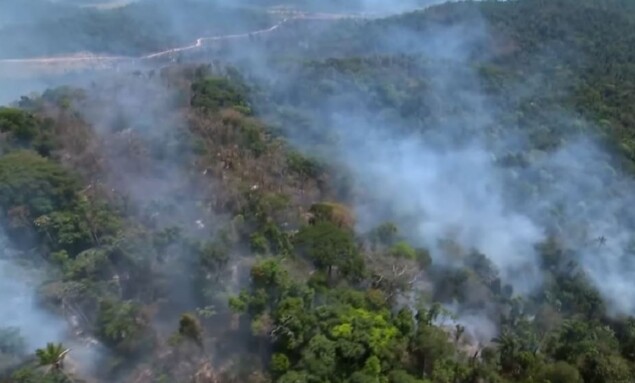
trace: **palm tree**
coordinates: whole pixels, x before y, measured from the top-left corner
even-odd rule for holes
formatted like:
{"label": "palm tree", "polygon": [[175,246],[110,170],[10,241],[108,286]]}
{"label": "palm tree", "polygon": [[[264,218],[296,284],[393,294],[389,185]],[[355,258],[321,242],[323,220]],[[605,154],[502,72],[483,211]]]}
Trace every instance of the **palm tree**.
{"label": "palm tree", "polygon": [[47,343],[46,348],[37,349],[35,353],[39,361],[39,365],[46,368],[48,373],[60,374],[64,377],[66,382],[77,382],[78,380],[70,374],[64,370],[64,361],[67,355],[71,350],[66,348],[60,343]]}
{"label": "palm tree", "polygon": [[70,350],[65,348],[61,343],[47,343],[46,347],[41,349],[36,349],[36,355],[39,359],[39,363],[41,366],[45,366],[52,370],[61,371],[63,368],[63,362],[65,357]]}

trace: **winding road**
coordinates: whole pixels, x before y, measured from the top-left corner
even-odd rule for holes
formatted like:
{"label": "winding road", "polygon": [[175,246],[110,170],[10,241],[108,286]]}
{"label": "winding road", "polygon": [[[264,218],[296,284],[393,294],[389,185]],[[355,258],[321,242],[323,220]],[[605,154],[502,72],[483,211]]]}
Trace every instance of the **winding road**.
{"label": "winding road", "polygon": [[266,29],[259,30],[237,34],[202,37],[197,38],[194,43],[187,45],[173,48],[140,56],[122,56],[96,55],[88,53],[65,56],[42,57],[7,59],[0,59],[0,64],[24,64],[22,65],[34,64],[47,65],[47,64],[63,66],[77,64],[100,64],[134,62],[145,61],[155,59],[201,48],[208,43],[215,42],[251,38],[255,36],[268,34],[278,29],[290,21],[295,20],[329,20],[352,19],[367,19],[373,17],[368,14],[345,14],[323,13],[312,13],[297,11],[289,11],[271,10],[267,12],[283,17],[278,23]]}

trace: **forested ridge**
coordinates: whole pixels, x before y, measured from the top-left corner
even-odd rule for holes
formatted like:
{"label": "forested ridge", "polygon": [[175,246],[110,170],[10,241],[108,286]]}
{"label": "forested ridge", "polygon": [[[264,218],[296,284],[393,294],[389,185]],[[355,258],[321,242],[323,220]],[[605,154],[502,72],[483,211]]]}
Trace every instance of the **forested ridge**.
{"label": "forested ridge", "polygon": [[[35,273],[28,276],[37,306],[22,318],[48,313],[50,319],[20,322],[0,308],[0,341],[0,381],[10,383],[123,382],[266,383],[627,383],[635,381],[635,325],[632,282],[634,213],[632,207],[635,106],[635,6],[628,0],[520,0],[449,3],[386,18],[310,23],[294,22],[266,40],[242,42],[208,63],[182,63],[102,76],[85,87],[62,87],[23,97],[0,110],[0,220],[3,230],[0,268],[7,262]],[[102,25],[89,20],[108,16],[90,10],[74,27],[84,31]],[[162,35],[151,33],[131,50],[164,43]],[[55,339],[33,339],[36,327],[48,327]],[[107,52],[117,39],[97,30]],[[251,25],[267,25],[258,12]],[[125,28],[111,30],[128,38]]]}

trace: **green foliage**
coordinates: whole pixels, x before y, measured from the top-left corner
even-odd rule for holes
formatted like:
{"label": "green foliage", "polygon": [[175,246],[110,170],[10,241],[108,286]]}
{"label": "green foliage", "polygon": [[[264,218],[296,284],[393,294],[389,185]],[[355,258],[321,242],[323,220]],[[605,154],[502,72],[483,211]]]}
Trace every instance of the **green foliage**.
{"label": "green foliage", "polygon": [[540,380],[550,382],[573,383],[582,383],[583,381],[578,370],[574,367],[564,362],[561,361],[544,367],[540,375]]}
{"label": "green foliage", "polygon": [[216,111],[223,108],[233,107],[237,107],[242,111],[249,111],[249,107],[246,100],[245,91],[227,78],[213,77],[209,77],[192,84],[192,90],[193,94],[191,104],[193,107],[211,111]]}
{"label": "green foliage", "polygon": [[233,296],[229,298],[228,304],[231,310],[236,313],[242,313],[246,311],[249,303],[249,298],[247,294],[243,292],[238,296]]}
{"label": "green foliage", "polygon": [[302,372],[292,371],[290,371],[284,375],[277,380],[278,383],[308,383],[310,382],[309,377],[306,373]]}
{"label": "green foliage", "polygon": [[23,111],[19,109],[0,107],[0,132],[10,134],[14,139],[23,144],[32,142],[31,141],[35,138],[38,133],[38,123],[34,116],[28,112]]}
{"label": "green foliage", "polygon": [[581,313],[590,319],[596,319],[600,317],[605,310],[605,305],[599,293],[590,283],[587,277],[581,273],[577,273],[574,275],[559,275],[550,290],[554,297],[560,302],[561,308],[567,312]]}
{"label": "green foliage", "polygon": [[354,223],[353,213],[345,206],[339,203],[327,202],[323,202],[312,205],[309,210],[312,215],[311,223],[316,224],[322,222],[330,222],[340,227],[350,229]]}
{"label": "green foliage", "polygon": [[357,277],[361,275],[364,266],[363,261],[353,237],[351,233],[328,221],[318,221],[316,224],[304,227],[299,232],[296,236],[295,241],[298,248],[312,260],[318,269],[327,270],[330,276],[333,268],[336,267],[341,274],[345,276]]}
{"label": "green foliage", "polygon": [[571,320],[565,322],[559,330],[551,345],[553,353],[557,359],[566,361],[575,364],[578,360],[586,355],[593,354],[599,351],[607,353],[617,349],[617,340],[614,334],[610,329],[595,322],[584,321],[580,320]]}
{"label": "green foliage", "polygon": [[301,365],[310,375],[322,380],[331,378],[335,375],[337,364],[336,346],[335,342],[330,340],[322,335],[317,335],[311,339],[303,352]]}
{"label": "green foliage", "polygon": [[33,218],[67,207],[75,201],[78,184],[78,180],[60,166],[30,151],[16,151],[0,157],[0,205],[5,212],[13,208],[24,207],[28,209],[27,214]]}
{"label": "green foliage", "polygon": [[417,379],[403,370],[393,370],[388,376],[389,382],[392,383],[426,383],[425,381]]}
{"label": "green foliage", "polygon": [[181,315],[179,322],[179,327],[178,331],[180,335],[193,341],[201,348],[203,344],[203,331],[201,325],[198,320],[195,316],[191,314],[186,313]]}
{"label": "green foliage", "polygon": [[64,210],[53,211],[49,214],[41,215],[34,220],[35,228],[48,240],[49,244],[54,250],[65,251],[69,254],[75,254],[93,246],[105,245],[113,242],[122,226],[122,220],[115,213],[113,209],[100,200],[88,200],[85,196],[73,201],[73,204]]}
{"label": "green foliage", "polygon": [[335,339],[341,339],[355,342],[362,345],[375,355],[385,355],[387,350],[397,338],[399,332],[397,328],[390,324],[386,314],[384,313],[373,313],[363,309],[346,308],[343,312],[340,312],[336,322],[330,329],[330,335]]}
{"label": "green foliage", "polygon": [[94,198],[90,199],[86,197],[81,196],[74,210],[75,214],[83,219],[86,228],[94,245],[103,245],[107,243],[112,243],[115,238],[120,232],[123,225],[123,220],[116,210],[104,200],[99,198]]}
{"label": "green foliage", "polygon": [[309,179],[316,179],[323,170],[321,165],[314,159],[308,158],[299,153],[295,151],[290,151],[287,156],[287,163],[290,170],[303,177]]}
{"label": "green foliage", "polygon": [[0,107],[0,133],[6,134],[6,144],[2,146],[3,150],[9,151],[18,148],[30,148],[35,150],[43,156],[50,156],[55,147],[53,132],[51,128],[50,119],[45,119],[41,121],[28,111],[14,108]]}
{"label": "green foliage", "polygon": [[414,315],[410,309],[406,308],[399,309],[399,311],[393,321],[394,321],[395,325],[400,331],[403,336],[408,337],[412,336],[415,330],[415,326]]}
{"label": "green foliage", "polygon": [[83,279],[98,280],[109,275],[111,265],[107,251],[100,249],[90,249],[79,254],[75,259],[67,261],[64,264],[65,278],[69,280],[81,280]]}
{"label": "green foliage", "polygon": [[141,315],[139,308],[134,302],[126,301],[103,300],[100,304],[98,313],[97,324],[97,332],[103,341],[110,345],[117,347],[124,352],[129,352],[135,350],[139,345],[137,343],[143,340],[145,328],[145,322]]}
{"label": "green foliage", "polygon": [[435,372],[440,373],[439,369],[446,359],[452,356],[454,351],[447,334],[440,328],[424,324],[419,326],[415,335],[412,340],[412,350],[416,359],[417,365],[427,374],[431,375]]}
{"label": "green foliage", "polygon": [[228,250],[222,243],[206,243],[199,248],[200,265],[207,273],[216,274],[223,272],[229,260]]}
{"label": "green foliage", "polygon": [[240,131],[242,138],[243,146],[247,148],[257,157],[261,156],[267,149],[267,145],[266,140],[265,133],[262,127],[249,121],[246,121],[240,125]]}
{"label": "green foliage", "polygon": [[584,360],[582,368],[582,374],[585,383],[595,383],[608,382],[623,383],[632,382],[634,376],[631,368],[626,361],[617,355],[597,354],[593,355],[590,355]]}
{"label": "green foliage", "polygon": [[421,267],[425,269],[429,267],[432,263],[432,259],[430,254],[428,250],[419,248],[418,247],[415,251],[415,257]]}
{"label": "green foliage", "polygon": [[163,254],[170,246],[176,244],[181,238],[181,231],[179,227],[169,227],[157,232],[153,233],[153,245],[159,253]]}
{"label": "green foliage", "polygon": [[260,288],[269,290],[276,289],[285,289],[290,284],[288,273],[276,259],[265,259],[255,264],[251,269],[251,273],[252,283],[255,288]]}
{"label": "green foliage", "polygon": [[55,369],[61,363],[64,355],[65,347],[60,343],[47,343],[46,347],[41,349],[37,349],[35,353],[41,366],[55,366]]}
{"label": "green foliage", "polygon": [[381,225],[372,231],[370,235],[372,241],[385,246],[389,246],[393,245],[396,241],[398,237],[398,227],[393,223],[389,222]]}
{"label": "green foliage", "polygon": [[[384,306],[374,307],[365,298],[365,294],[347,289],[334,289],[327,292],[327,298],[323,303],[315,306],[310,305],[311,300],[304,300],[298,297],[288,297],[274,304],[272,314],[276,349],[289,361],[297,361],[284,369],[285,374],[280,367],[274,375],[279,377],[279,381],[286,381],[290,379],[327,379],[334,382],[362,382],[386,379],[386,374],[396,367],[397,360],[408,345],[407,339],[412,335],[415,327],[412,314],[403,309],[401,314],[394,318]],[[285,359],[280,356],[275,356],[281,364]]]}
{"label": "green foliage", "polygon": [[272,355],[271,362],[271,370],[274,376],[278,377],[284,375],[290,368],[290,362],[288,358],[285,354],[276,353]]}
{"label": "green foliage", "polygon": [[262,234],[258,233],[253,233],[250,238],[250,245],[253,252],[257,254],[266,254],[269,252],[269,248],[267,239]]}
{"label": "green foliage", "polygon": [[413,260],[417,258],[417,253],[415,249],[411,247],[408,243],[401,241],[392,246],[389,250],[390,255],[396,257],[400,258],[404,258]]}
{"label": "green foliage", "polygon": [[14,383],[73,383],[65,374],[59,373],[49,373],[43,372],[31,367],[24,367],[14,372],[11,376],[11,382]]}
{"label": "green foliage", "polygon": [[628,318],[618,322],[614,325],[616,336],[620,342],[620,349],[623,357],[631,362],[635,360],[635,318]]}
{"label": "green foliage", "polygon": [[[45,90],[42,96],[42,100],[49,102],[54,103],[63,110],[69,109],[73,101],[84,100],[87,95],[85,90],[84,90],[69,86],[61,86]],[[27,107],[25,104],[23,107]]]}
{"label": "green foliage", "polygon": [[271,222],[267,222],[262,229],[262,233],[266,238],[268,242],[268,248],[272,253],[284,256],[287,255],[291,255],[293,250],[293,245],[290,238],[289,234],[281,230],[279,226]]}
{"label": "green foliage", "polygon": [[46,215],[40,215],[34,222],[38,230],[47,235],[56,249],[63,249],[73,253],[89,246],[92,240],[90,231],[82,216],[77,214],[73,211],[56,211]]}

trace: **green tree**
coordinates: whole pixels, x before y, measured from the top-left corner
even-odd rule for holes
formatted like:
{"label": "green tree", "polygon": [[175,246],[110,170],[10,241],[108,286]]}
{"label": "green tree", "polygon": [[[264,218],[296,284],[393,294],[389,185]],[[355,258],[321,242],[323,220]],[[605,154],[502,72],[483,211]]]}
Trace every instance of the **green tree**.
{"label": "green tree", "polygon": [[400,241],[393,245],[389,250],[389,255],[399,258],[404,258],[413,260],[417,258],[417,254],[415,249],[413,248],[407,243],[403,241]]}
{"label": "green tree", "polygon": [[10,380],[6,383],[73,383],[73,381],[66,375],[58,371],[53,371],[46,373],[37,370],[30,367],[24,367],[12,373]]}
{"label": "green tree", "polygon": [[275,377],[280,377],[287,373],[290,368],[290,362],[288,358],[285,354],[278,353],[274,353],[271,358],[271,370]]}
{"label": "green tree", "polygon": [[316,224],[304,227],[299,232],[296,237],[296,243],[301,250],[310,258],[319,269],[326,270],[330,279],[334,266],[344,275],[360,276],[363,270],[363,259],[360,254],[351,233],[330,222],[317,222]]}
{"label": "green tree", "polygon": [[315,335],[309,342],[302,354],[301,364],[303,367],[310,375],[322,380],[328,380],[333,378],[336,374],[337,361],[336,344],[332,341],[322,335]]}
{"label": "green tree", "polygon": [[105,299],[100,303],[97,321],[97,331],[101,338],[108,344],[117,347],[123,352],[130,352],[136,349],[143,340],[145,325],[145,321],[141,315],[139,308],[133,301],[118,301],[109,299]]}
{"label": "green tree", "polygon": [[395,325],[400,331],[403,336],[409,338],[414,334],[415,328],[414,314],[409,308],[405,307],[400,309],[393,321]]}
{"label": "green tree", "polygon": [[201,108],[207,110],[214,111],[219,109],[233,106],[245,111],[249,111],[249,107],[245,97],[244,90],[235,83],[226,78],[214,77],[209,77],[192,84],[192,89],[193,95],[191,101],[191,105],[196,108]]}
{"label": "green tree", "polygon": [[8,133],[17,141],[22,144],[29,143],[35,138],[38,133],[38,123],[35,117],[30,113],[19,109],[3,107],[0,107],[0,132],[4,133]]}
{"label": "green tree", "polygon": [[0,206],[6,211],[14,207],[25,206],[28,210],[30,216],[34,218],[53,211],[69,207],[76,199],[76,190],[78,190],[78,179],[53,162],[42,157],[33,152],[27,151],[16,151],[0,157]]}
{"label": "green tree", "polygon": [[389,313],[385,311],[372,311],[361,308],[356,308],[349,306],[334,307],[325,319],[329,326],[326,330],[331,338],[335,340],[344,340],[341,344],[346,347],[346,352],[351,357],[355,355],[362,358],[357,360],[351,358],[349,362],[355,362],[361,365],[365,360],[363,355],[375,355],[382,358],[388,358],[392,357],[395,346],[399,339],[399,329],[391,323]]}
{"label": "green tree", "polygon": [[578,370],[573,366],[565,362],[560,361],[549,365],[545,366],[539,374],[539,380],[549,382],[568,383],[582,383],[583,381]]}
{"label": "green tree", "polygon": [[218,280],[224,271],[229,259],[228,249],[220,243],[206,243],[199,248],[198,251],[200,262],[202,269],[208,277]]}
{"label": "green tree", "polygon": [[617,383],[625,383],[632,382],[634,378],[631,367],[625,360],[618,355],[604,354],[592,354],[587,356],[583,362],[581,369],[582,374],[585,383],[602,383],[606,382]]}
{"label": "green tree", "polygon": [[199,347],[203,347],[203,332],[200,323],[197,318],[193,315],[188,313],[183,313],[179,321],[179,327],[178,331],[180,335],[191,340],[196,343]]}
{"label": "green tree", "polygon": [[270,291],[274,289],[286,289],[289,285],[290,282],[288,273],[283,267],[277,259],[266,259],[258,262],[251,268],[251,275],[254,288],[262,288]]}
{"label": "green tree", "polygon": [[548,346],[552,355],[559,360],[563,360],[575,365],[583,358],[588,355],[593,355],[599,353],[609,355],[619,349],[619,345],[614,333],[609,328],[598,323],[584,320],[569,320],[564,322],[557,332],[556,337],[551,340]]}
{"label": "green tree", "polygon": [[64,358],[67,354],[69,350],[64,347],[61,343],[47,343],[46,348],[37,349],[35,353],[38,359],[38,363],[42,366],[45,366],[51,369],[56,370],[62,370],[64,366],[63,364]]}
{"label": "green tree", "polygon": [[521,351],[518,339],[516,338],[514,334],[509,331],[505,331],[497,337],[493,339],[493,342],[497,344],[500,357],[501,368],[503,372],[508,374],[517,375],[520,373],[518,365],[518,355]]}
{"label": "green tree", "polygon": [[387,222],[374,229],[370,234],[372,241],[378,244],[385,246],[391,246],[397,241],[398,235],[398,229],[396,225],[391,222]]}
{"label": "green tree", "polygon": [[417,364],[419,371],[421,371],[421,377],[431,376],[433,372],[437,368],[437,364],[454,355],[454,349],[449,339],[448,334],[441,329],[430,325],[420,325],[412,341],[411,348]]}
{"label": "green tree", "polygon": [[293,354],[298,352],[301,348],[310,338],[312,333],[317,325],[317,319],[314,312],[308,309],[307,305],[304,300],[298,297],[286,297],[280,301],[273,311],[274,324],[274,328],[271,333],[274,338],[276,346],[283,350],[288,354]]}
{"label": "green tree", "polygon": [[298,372],[299,371],[289,371],[278,379],[276,383],[307,383],[312,382],[315,380],[310,378],[306,372],[302,371]]}

